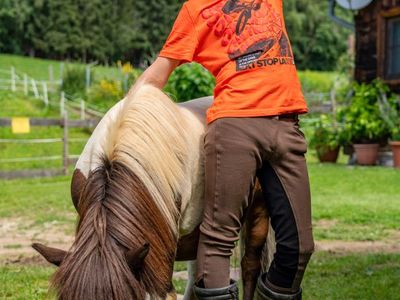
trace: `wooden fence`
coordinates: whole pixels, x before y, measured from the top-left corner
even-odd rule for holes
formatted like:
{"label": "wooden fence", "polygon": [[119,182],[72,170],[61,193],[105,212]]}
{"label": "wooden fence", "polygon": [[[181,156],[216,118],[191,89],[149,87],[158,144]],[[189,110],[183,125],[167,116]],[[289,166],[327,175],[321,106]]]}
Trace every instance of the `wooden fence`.
{"label": "wooden fence", "polygon": [[[60,80],[55,80],[53,74],[53,68],[51,64],[49,67],[49,76],[48,80],[37,80],[25,74],[19,74],[14,67],[7,69],[0,69],[0,90],[9,90],[14,92],[18,91],[23,92],[26,96],[30,94],[44,102],[45,106],[56,106],[60,108],[60,116],[64,114],[64,109],[68,108],[72,111],[80,115],[81,119],[85,119],[86,115],[97,118],[103,115],[98,108],[91,104],[86,103],[83,99],[77,98],[62,92],[61,92],[59,102],[49,101],[51,94],[53,99],[58,97],[57,95],[62,85],[62,75]],[[85,83],[88,89],[91,83],[90,72],[90,64],[86,68],[87,70]],[[62,72],[62,65],[60,65],[60,72]]]}
{"label": "wooden fence", "polygon": [[[12,163],[32,161],[39,161],[62,160],[62,168],[58,169],[36,169],[26,170],[4,171],[0,170],[0,179],[8,179],[34,177],[43,177],[61,175],[67,175],[69,165],[76,162],[79,156],[80,155],[70,155],[68,145],[72,142],[86,142],[88,139],[76,138],[69,138],[68,134],[69,128],[94,128],[100,120],[96,119],[72,120],[67,118],[68,114],[64,112],[64,118],[60,119],[53,119],[33,118],[29,120],[30,126],[58,126],[63,128],[63,138],[31,139],[0,139],[0,143],[32,144],[61,143],[63,144],[62,152],[60,155],[43,157],[28,157],[4,159],[0,159],[0,163]],[[0,127],[10,127],[12,124],[12,118],[0,118]]]}
{"label": "wooden fence", "polygon": [[[18,91],[22,91],[26,95],[33,93],[34,97],[43,100],[46,105],[48,105],[49,97],[49,93],[53,93],[60,89],[63,80],[54,80],[52,75],[49,75],[50,76],[48,80],[37,80],[31,77],[26,74],[18,74],[15,68],[11,67],[9,70],[5,69],[0,69],[0,89],[5,90],[9,90],[14,92]],[[48,72],[52,74],[52,70]]]}

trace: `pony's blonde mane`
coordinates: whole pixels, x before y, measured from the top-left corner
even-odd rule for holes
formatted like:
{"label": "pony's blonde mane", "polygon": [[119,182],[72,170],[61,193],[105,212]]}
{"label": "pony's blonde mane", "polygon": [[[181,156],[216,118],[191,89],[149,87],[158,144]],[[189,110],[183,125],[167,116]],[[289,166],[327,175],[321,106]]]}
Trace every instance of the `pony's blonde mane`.
{"label": "pony's blonde mane", "polygon": [[[171,288],[172,268],[176,252],[178,233],[180,199],[191,189],[190,176],[187,176],[188,160],[187,137],[185,119],[174,103],[160,90],[148,85],[139,88],[135,95],[126,99],[115,120],[109,124],[107,135],[108,139],[101,147],[98,166],[90,172],[77,204],[79,216],[76,238],[71,250],[53,277],[52,285],[57,292],[59,299],[92,299],[107,300],[144,299],[146,292],[154,298],[164,298]],[[147,242],[150,249],[140,268],[131,270],[125,255],[128,250],[136,250]]]}
{"label": "pony's blonde mane", "polygon": [[116,121],[109,129],[108,137],[110,137],[105,146],[105,154],[109,161],[119,161],[129,168],[135,174],[139,177],[151,195],[173,231],[177,234],[177,221],[179,217],[179,199],[190,190],[190,182],[186,171],[187,167],[188,146],[185,120],[178,107],[172,102],[170,98],[159,89],[150,85],[142,85],[134,95],[127,97]]}

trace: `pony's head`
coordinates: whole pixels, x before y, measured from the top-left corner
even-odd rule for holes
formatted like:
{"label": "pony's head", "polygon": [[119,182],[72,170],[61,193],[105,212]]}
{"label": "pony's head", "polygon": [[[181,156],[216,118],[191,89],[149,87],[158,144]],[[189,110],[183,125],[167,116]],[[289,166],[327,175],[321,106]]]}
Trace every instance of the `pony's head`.
{"label": "pony's head", "polygon": [[176,107],[166,95],[154,87],[146,86],[137,92],[134,98],[126,101],[120,114],[110,127],[105,137],[106,143],[94,146],[102,148],[102,157],[97,166],[88,173],[78,193],[78,200],[74,201],[79,217],[75,240],[69,252],[34,244],[34,248],[50,262],[60,266],[51,280],[59,299],[144,299],[146,294],[156,297],[164,298],[171,287],[171,280],[177,243],[177,225],[179,217],[179,200],[183,190],[189,186],[185,173],[187,152],[184,127]]}
{"label": "pony's head", "polygon": [[176,238],[147,190],[139,178],[121,163],[117,162],[111,162],[104,158],[102,165],[90,174],[83,188],[77,207],[79,217],[74,244],[68,252],[34,243],[33,247],[49,261],[59,267],[52,279],[52,284],[59,299],[144,299],[146,293],[163,298],[170,289],[171,268],[174,260],[176,248]]}

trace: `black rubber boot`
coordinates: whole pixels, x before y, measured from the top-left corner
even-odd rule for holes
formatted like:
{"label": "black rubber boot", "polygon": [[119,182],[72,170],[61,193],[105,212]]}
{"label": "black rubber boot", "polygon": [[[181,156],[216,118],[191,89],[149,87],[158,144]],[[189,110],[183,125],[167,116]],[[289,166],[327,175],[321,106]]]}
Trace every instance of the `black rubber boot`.
{"label": "black rubber boot", "polygon": [[238,300],[239,298],[239,293],[238,289],[237,284],[235,281],[231,280],[231,285],[221,288],[211,288],[213,289],[200,287],[196,285],[195,284],[193,288],[196,299],[201,300]]}
{"label": "black rubber boot", "polygon": [[260,276],[257,283],[254,300],[301,300],[302,298],[302,292],[301,288],[297,293],[293,294],[286,294],[278,293],[274,291],[267,287],[263,279],[263,276]]}

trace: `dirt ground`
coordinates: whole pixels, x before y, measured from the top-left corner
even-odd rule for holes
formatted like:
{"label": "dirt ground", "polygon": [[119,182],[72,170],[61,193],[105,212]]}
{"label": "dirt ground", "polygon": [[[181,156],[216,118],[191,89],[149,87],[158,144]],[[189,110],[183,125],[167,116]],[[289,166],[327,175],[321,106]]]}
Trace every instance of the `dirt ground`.
{"label": "dirt ground", "polygon": [[54,247],[65,249],[69,248],[73,241],[73,236],[65,234],[67,227],[57,224],[48,223],[42,226],[34,226],[19,218],[13,218],[11,219],[0,219],[0,263],[5,260],[9,261],[24,256],[24,257],[35,256],[36,252],[31,247],[31,243],[38,242]]}
{"label": "dirt ground", "polygon": [[[38,263],[42,260],[39,258],[31,258],[37,256],[35,251],[31,247],[32,242],[39,242],[51,246],[67,250],[73,242],[73,236],[65,233],[68,232],[67,228],[61,225],[48,223],[42,226],[31,226],[19,218],[0,219],[0,263],[5,261],[9,263],[13,261],[17,262]],[[358,252],[381,253],[400,253],[400,230],[392,233],[389,237],[384,240],[378,241],[344,241],[340,240],[334,241],[316,241],[316,251],[328,251],[338,253],[351,253]],[[322,223],[317,226],[325,226]],[[325,224],[328,227],[333,224]]]}
{"label": "dirt ground", "polygon": [[[39,242],[50,246],[67,250],[73,242],[73,236],[65,233],[68,229],[64,226],[48,223],[43,226],[31,226],[18,217],[11,219],[0,219],[0,262],[18,260],[22,257],[31,257],[36,256],[36,252],[31,248],[31,244],[35,242]],[[338,253],[351,253],[358,252],[381,253],[400,253],[400,230],[392,233],[389,237],[384,240],[378,241],[344,241],[340,240],[316,241],[316,251],[328,251]],[[35,263],[39,262],[41,260],[36,260]]]}

